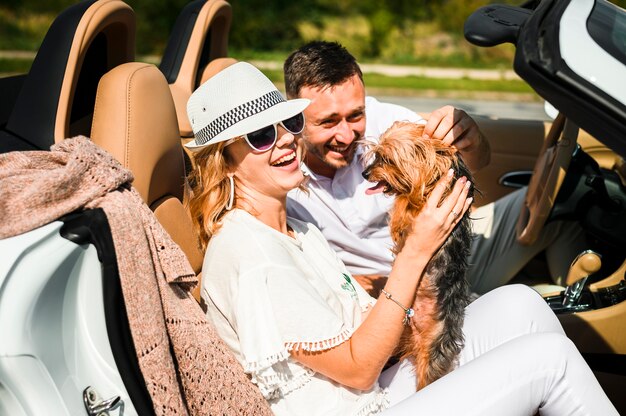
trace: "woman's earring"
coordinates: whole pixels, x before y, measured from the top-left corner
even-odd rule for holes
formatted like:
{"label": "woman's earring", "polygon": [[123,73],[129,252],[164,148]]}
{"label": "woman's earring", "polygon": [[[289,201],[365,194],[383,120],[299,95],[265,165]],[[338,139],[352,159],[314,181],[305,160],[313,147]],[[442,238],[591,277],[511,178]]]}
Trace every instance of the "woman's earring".
{"label": "woman's earring", "polygon": [[231,210],[233,206],[234,198],[234,186],[235,188],[234,180],[233,176],[228,176],[230,183],[230,189],[229,200],[226,207],[226,210]]}

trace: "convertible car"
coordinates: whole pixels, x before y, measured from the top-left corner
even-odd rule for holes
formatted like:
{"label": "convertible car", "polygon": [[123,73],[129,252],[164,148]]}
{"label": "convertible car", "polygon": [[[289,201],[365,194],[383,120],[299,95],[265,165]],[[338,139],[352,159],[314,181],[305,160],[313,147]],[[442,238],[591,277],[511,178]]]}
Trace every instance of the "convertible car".
{"label": "convertible car", "polygon": [[[193,135],[185,113],[185,102],[196,87],[233,60],[227,57],[228,35],[232,19],[231,7],[223,0],[194,0],[180,12],[159,66],[134,61],[135,14],[122,0],[85,0],[63,11],[51,25],[28,74],[0,79],[0,272],[0,415],[140,415],[163,413],[161,391],[149,387],[137,358],[145,352],[136,346],[144,335],[129,317],[135,309],[122,280],[123,258],[119,246],[133,241],[120,241],[111,230],[111,220],[103,209],[84,203],[60,208],[56,197],[67,188],[53,182],[54,196],[31,185],[38,181],[20,183],[2,160],[14,160],[63,144],[67,138],[82,134],[134,175],[133,189],[186,258],[194,274],[200,277],[203,253],[198,249],[189,218],[183,208],[185,174],[192,162],[181,145]],[[517,238],[522,245],[532,243],[545,223],[559,218],[579,222],[587,235],[588,249],[575,258],[563,287],[549,283],[541,255],[518,278],[538,289],[560,319],[569,337],[575,342],[620,413],[626,412],[626,223],[626,11],[605,0],[534,0],[518,6],[492,4],[479,9],[465,22],[465,39],[482,48],[508,42],[517,45],[513,68],[536,92],[560,112],[553,122],[503,119],[474,115],[492,147],[492,163],[475,177],[482,196],[476,203],[486,204],[517,188],[528,185],[526,203],[519,215]],[[217,410],[204,407],[204,414],[237,414],[235,407],[222,406]],[[184,291],[180,298],[192,301],[200,316],[202,308],[196,293]],[[136,268],[136,279],[145,279],[146,270]],[[12,205],[12,196],[29,195]],[[232,373],[243,375],[241,368],[233,366]]]}

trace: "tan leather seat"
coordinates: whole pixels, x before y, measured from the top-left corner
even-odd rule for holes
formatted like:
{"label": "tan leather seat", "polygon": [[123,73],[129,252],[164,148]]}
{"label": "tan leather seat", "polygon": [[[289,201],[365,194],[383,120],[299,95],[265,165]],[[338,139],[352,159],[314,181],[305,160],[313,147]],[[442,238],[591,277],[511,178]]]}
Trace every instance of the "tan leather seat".
{"label": "tan leather seat", "polygon": [[[111,70],[101,78],[98,88],[91,132],[91,139],[119,160],[124,166],[132,171],[135,177],[133,185],[172,238],[185,252],[196,274],[200,275],[203,259],[191,221],[183,205],[185,170],[183,154],[174,104],[165,76],[153,65],[142,63],[126,63]],[[194,295],[199,301],[199,288],[195,289]]]}
{"label": "tan leather seat", "polygon": [[[94,91],[100,78],[105,72],[121,63],[134,61],[135,31],[135,18],[134,11],[122,1],[116,0],[99,0],[89,7],[76,31],[68,59],[66,72],[60,95],[55,132],[55,142],[87,131],[92,120],[92,114],[94,102]],[[87,108],[74,108],[87,105]],[[81,109],[85,114],[81,117]],[[100,56],[90,56],[96,53]]]}
{"label": "tan leather seat", "polygon": [[237,60],[233,58],[227,57],[223,57],[221,58],[217,58],[210,62],[205,68],[202,72],[200,84],[204,83],[206,81],[213,76],[222,70],[237,62]]}

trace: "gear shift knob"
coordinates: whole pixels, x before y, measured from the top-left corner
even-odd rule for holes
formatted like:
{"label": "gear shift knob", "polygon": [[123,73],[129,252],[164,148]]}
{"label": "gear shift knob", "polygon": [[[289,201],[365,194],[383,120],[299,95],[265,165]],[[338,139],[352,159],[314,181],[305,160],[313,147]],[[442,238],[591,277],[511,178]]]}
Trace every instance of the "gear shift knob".
{"label": "gear shift knob", "polygon": [[588,277],[590,275],[597,272],[601,266],[601,256],[597,253],[591,250],[586,250],[578,255],[571,265],[566,280],[566,286],[570,286],[584,277]]}

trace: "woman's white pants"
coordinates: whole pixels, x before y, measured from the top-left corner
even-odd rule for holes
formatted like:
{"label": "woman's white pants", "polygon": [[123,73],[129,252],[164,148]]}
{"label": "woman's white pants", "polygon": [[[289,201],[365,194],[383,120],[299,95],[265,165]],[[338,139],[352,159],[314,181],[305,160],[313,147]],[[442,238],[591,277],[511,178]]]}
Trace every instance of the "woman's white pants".
{"label": "woman's white pants", "polygon": [[570,415],[590,415],[607,416],[619,415],[604,393],[592,372],[572,342],[566,337],[558,320],[542,298],[530,288],[522,285],[512,285],[498,288],[479,298],[467,307],[464,325],[465,346],[461,353],[458,368],[415,394],[415,376],[408,360],[396,364],[381,374],[379,384],[383,387],[388,387],[391,406],[383,415],[465,415],[498,416],[535,415],[538,411],[543,415],[565,416]]}

